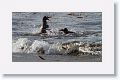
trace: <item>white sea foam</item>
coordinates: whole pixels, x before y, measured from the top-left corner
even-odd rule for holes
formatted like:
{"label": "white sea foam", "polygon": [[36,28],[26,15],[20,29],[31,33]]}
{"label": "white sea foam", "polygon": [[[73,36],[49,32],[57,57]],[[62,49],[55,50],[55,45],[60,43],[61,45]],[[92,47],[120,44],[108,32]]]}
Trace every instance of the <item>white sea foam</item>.
{"label": "white sea foam", "polygon": [[[46,32],[48,33],[45,33],[49,36],[55,36],[59,35],[59,31],[55,29],[47,29]],[[40,28],[33,28],[31,34],[33,34],[33,35],[41,33],[41,28],[43,27],[38,27]]]}
{"label": "white sea foam", "polygon": [[84,43],[76,41],[71,41],[70,43],[70,41],[63,43],[58,42],[58,43],[49,44],[48,42],[44,41],[40,40],[42,41],[34,40],[33,42],[29,40],[26,38],[22,38],[18,39],[14,44],[13,42],[13,50],[11,50],[15,53],[35,53],[50,54],[79,54],[83,53],[95,55],[101,55],[102,51],[101,50],[102,46],[100,44],[102,43],[91,43],[91,47],[89,43]]}
{"label": "white sea foam", "polygon": [[65,53],[65,50],[62,49],[62,43],[57,43],[55,44],[54,44],[49,47],[48,54],[61,54]]}
{"label": "white sea foam", "polygon": [[14,43],[13,43],[12,47],[12,51],[15,52],[24,53],[22,52],[26,53],[29,47],[32,43],[31,41],[26,38],[20,38]]}
{"label": "white sea foam", "polygon": [[[42,50],[47,51],[49,48],[49,43],[45,42],[46,41],[41,41],[35,40],[29,48],[28,53],[37,53],[39,50],[44,49]],[[46,53],[46,52],[45,51],[45,53]]]}

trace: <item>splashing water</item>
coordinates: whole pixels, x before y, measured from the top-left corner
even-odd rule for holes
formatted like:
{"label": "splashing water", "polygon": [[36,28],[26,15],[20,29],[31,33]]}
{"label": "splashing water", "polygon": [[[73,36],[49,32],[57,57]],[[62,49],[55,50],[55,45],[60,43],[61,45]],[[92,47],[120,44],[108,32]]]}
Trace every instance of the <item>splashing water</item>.
{"label": "splashing water", "polygon": [[72,54],[76,54],[76,50],[78,54],[85,53],[95,55],[93,54],[97,55],[101,55],[101,52],[100,52],[102,48],[100,44],[102,43],[94,43],[88,44],[90,43],[84,43],[77,41],[71,41],[70,43],[70,41],[62,43],[58,42],[59,43],[49,44],[48,42],[35,40],[33,42],[29,40],[26,38],[22,38],[18,39],[14,44],[13,42],[13,50],[11,50],[15,53],[33,53],[48,54],[52,55],[56,54],[59,55]]}

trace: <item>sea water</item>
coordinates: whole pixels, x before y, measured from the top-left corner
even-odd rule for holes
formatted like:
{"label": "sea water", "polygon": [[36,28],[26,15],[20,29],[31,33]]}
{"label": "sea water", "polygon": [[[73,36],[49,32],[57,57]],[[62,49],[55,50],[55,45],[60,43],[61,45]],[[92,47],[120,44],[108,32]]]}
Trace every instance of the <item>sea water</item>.
{"label": "sea water", "polygon": [[[45,51],[45,54],[51,54],[59,52],[58,53],[62,53],[66,52],[59,48],[60,45],[58,46],[57,44],[62,44],[64,43],[76,41],[86,43],[97,43],[97,42],[102,44],[102,13],[100,12],[62,12],[13,12],[12,15],[12,40],[13,48],[12,52],[15,53],[35,53],[35,51],[38,47],[39,48],[43,47]],[[51,17],[49,21],[47,21],[49,26],[49,30],[47,30],[47,33],[49,34],[45,35],[39,34],[40,32],[40,27],[42,24],[42,18],[45,16],[49,16]],[[66,35],[58,30],[65,28],[68,28],[69,31],[72,31],[76,33],[77,34],[68,34]],[[55,51],[56,50],[58,51]]]}

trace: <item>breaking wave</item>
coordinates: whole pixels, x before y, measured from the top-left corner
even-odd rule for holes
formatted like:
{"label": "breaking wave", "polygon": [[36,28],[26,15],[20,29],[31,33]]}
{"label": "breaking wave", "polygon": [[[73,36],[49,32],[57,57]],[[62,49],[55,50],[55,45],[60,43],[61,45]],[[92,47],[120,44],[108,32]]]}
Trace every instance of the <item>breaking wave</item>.
{"label": "breaking wave", "polygon": [[18,40],[12,43],[13,44],[12,48],[12,52],[15,53],[34,53],[43,54],[47,54],[51,55],[51,54],[66,55],[86,55],[84,54],[89,55],[101,55],[102,53],[102,43],[100,42],[94,42],[88,43],[77,41],[67,41],[63,43],[64,42],[59,42],[51,44],[45,41],[41,40],[36,40],[32,41],[27,38],[19,38]]}

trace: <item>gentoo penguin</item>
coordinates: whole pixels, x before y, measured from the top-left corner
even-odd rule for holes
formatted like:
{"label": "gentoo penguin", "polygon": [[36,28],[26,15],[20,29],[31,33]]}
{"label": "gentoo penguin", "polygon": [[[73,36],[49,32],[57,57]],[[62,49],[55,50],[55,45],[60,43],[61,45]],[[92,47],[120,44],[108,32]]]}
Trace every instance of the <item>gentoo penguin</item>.
{"label": "gentoo penguin", "polygon": [[61,31],[65,32],[63,33],[65,34],[74,33],[76,32],[68,31],[68,29],[66,28],[58,30]]}
{"label": "gentoo penguin", "polygon": [[48,19],[52,17],[44,16],[42,20],[42,26],[40,28],[40,33],[47,33],[46,30],[48,27],[49,29],[49,25],[47,24],[47,20],[50,20]]}

